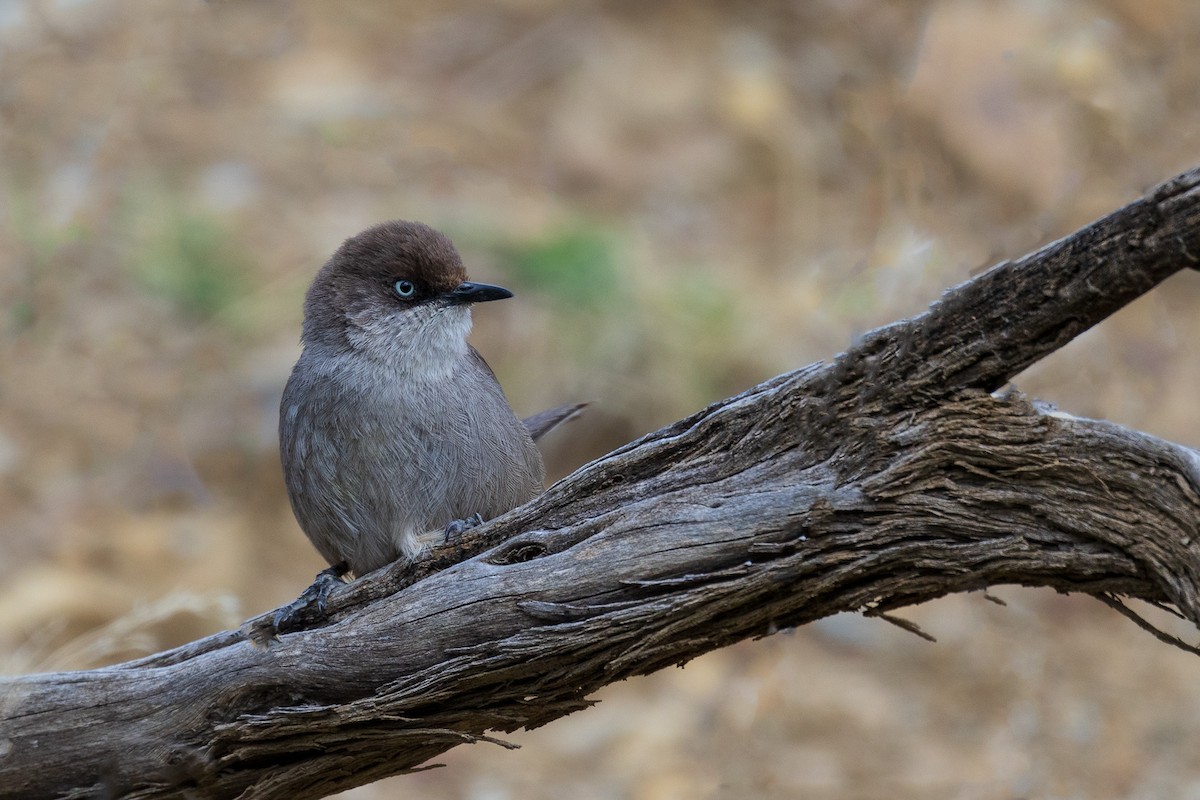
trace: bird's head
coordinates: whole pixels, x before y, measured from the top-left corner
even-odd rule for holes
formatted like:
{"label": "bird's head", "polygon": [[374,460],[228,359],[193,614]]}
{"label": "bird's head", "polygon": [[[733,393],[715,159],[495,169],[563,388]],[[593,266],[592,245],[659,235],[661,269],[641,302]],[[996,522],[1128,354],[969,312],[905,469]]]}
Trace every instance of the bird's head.
{"label": "bird's head", "polygon": [[466,337],[471,327],[470,307],[474,303],[511,297],[512,293],[500,287],[468,281],[461,258],[448,237],[421,223],[392,220],[375,226],[346,240],[319,272],[307,293],[302,339],[306,347],[317,347],[334,352],[350,352],[386,363],[399,370],[432,376],[446,369],[467,352]]}

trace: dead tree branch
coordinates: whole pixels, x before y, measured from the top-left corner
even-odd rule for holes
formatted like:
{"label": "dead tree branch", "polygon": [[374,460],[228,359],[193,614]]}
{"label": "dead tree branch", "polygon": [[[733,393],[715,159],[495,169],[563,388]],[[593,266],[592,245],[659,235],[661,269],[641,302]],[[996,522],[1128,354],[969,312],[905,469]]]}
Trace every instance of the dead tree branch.
{"label": "dead tree branch", "polygon": [[645,437],[579,470],[531,503],[468,534],[459,551],[440,551],[416,566],[397,565],[353,583],[335,596],[330,622],[268,640],[264,620],[135,662],[86,672],[26,676],[0,681],[0,797],[316,797],[415,768],[449,748],[499,731],[538,726],[588,705],[588,696],[603,684],[679,663],[730,643],[847,610],[878,614],[943,595],[1008,583],[1158,602],[1200,625],[1200,457],[1192,450],[1110,424],[1056,413],[1002,388],[1011,377],[1183,268],[1196,266],[1200,249],[1200,168],[1160,185],[1142,199],[1028,257],[1002,264],[951,290],[926,313],[873,332],[831,361],[786,374]]}

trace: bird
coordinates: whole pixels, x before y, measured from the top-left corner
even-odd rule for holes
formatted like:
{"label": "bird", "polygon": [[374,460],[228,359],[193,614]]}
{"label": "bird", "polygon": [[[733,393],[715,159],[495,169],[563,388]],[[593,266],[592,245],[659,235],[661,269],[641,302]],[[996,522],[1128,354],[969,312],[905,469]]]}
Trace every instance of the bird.
{"label": "bird", "polygon": [[468,340],[474,305],[513,297],[507,288],[470,281],[458,251],[445,235],[420,222],[394,220],[375,225],[346,240],[317,273],[305,297],[301,352],[281,396],[279,432],[281,462],[289,500],[301,529],[330,566],[277,623],[315,601],[322,611],[327,593],[348,574],[359,576],[400,559],[414,560],[432,543],[517,507],[543,491],[544,464],[534,440],[576,414],[584,404],[561,406],[520,421],[513,411],[492,369]]}

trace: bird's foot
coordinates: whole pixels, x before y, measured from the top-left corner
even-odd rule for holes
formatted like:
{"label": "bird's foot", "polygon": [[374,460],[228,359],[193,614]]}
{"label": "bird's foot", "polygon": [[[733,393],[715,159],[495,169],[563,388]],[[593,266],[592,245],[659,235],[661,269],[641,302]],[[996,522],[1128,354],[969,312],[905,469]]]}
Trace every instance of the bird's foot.
{"label": "bird's foot", "polygon": [[273,623],[276,633],[284,633],[304,627],[305,623],[324,621],[327,617],[327,601],[333,590],[344,583],[343,578],[348,571],[348,567],[344,562],[318,572],[311,585],[304,590],[296,600],[276,610],[273,619]]}
{"label": "bird's foot", "polygon": [[444,544],[453,544],[457,542],[466,531],[483,524],[484,520],[481,514],[477,513],[464,519],[456,519],[451,521],[445,528],[444,539]]}

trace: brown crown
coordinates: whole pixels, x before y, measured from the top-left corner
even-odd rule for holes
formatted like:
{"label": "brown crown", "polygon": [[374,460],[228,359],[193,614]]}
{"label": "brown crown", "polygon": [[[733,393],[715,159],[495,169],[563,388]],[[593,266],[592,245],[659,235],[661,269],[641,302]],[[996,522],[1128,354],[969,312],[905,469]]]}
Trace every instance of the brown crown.
{"label": "brown crown", "polygon": [[346,240],[317,274],[306,296],[303,339],[307,342],[342,336],[347,326],[347,314],[373,304],[390,302],[389,294],[395,281],[403,279],[411,280],[437,293],[451,291],[468,278],[459,254],[446,236],[422,223],[396,220],[376,225]]}

